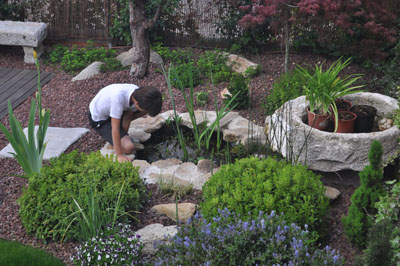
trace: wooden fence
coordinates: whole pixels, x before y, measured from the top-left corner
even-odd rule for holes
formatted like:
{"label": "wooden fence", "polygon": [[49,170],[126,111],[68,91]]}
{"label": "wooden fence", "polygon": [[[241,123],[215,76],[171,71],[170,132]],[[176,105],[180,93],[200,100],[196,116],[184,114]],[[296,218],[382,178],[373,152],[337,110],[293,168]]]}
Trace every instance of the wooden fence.
{"label": "wooden fence", "polygon": [[[25,5],[27,13],[27,20],[39,22],[44,22],[48,24],[48,35],[47,40],[52,41],[79,41],[94,40],[100,42],[109,43],[112,41],[110,33],[110,29],[113,18],[116,15],[118,6],[116,0],[8,0],[9,3],[21,3]],[[219,16],[218,11],[212,6],[213,0],[181,0],[180,3],[178,24],[183,25],[181,28],[168,29],[164,29],[164,32],[169,33],[163,36],[166,42],[174,45],[179,44],[195,45],[197,44],[218,42],[218,36],[214,22],[218,20]]]}

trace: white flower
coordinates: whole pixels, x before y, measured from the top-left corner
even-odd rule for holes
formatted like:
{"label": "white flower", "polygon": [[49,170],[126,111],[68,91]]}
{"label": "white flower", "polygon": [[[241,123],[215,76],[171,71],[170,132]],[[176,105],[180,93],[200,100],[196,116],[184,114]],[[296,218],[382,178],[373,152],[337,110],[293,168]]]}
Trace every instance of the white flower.
{"label": "white flower", "polygon": [[97,259],[100,261],[101,259],[101,254],[100,256],[99,254]]}
{"label": "white flower", "polygon": [[108,259],[110,257],[107,253],[106,255],[106,259]]}

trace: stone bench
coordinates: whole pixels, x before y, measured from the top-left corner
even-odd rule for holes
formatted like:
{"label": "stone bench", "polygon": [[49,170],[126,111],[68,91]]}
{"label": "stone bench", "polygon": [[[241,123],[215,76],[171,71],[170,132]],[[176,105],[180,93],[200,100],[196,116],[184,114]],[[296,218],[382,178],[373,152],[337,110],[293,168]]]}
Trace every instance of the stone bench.
{"label": "stone bench", "polygon": [[9,21],[0,21],[0,45],[5,45],[22,46],[25,54],[24,59],[24,63],[34,63],[33,50],[35,49],[39,58],[43,49],[42,45],[42,41],[47,37],[47,25],[44,23],[29,22]]}

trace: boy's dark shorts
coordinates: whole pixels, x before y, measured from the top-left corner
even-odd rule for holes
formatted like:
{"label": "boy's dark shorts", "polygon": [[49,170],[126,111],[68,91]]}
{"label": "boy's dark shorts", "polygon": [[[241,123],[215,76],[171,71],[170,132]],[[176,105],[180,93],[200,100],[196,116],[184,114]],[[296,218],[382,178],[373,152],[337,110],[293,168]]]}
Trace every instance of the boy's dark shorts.
{"label": "boy's dark shorts", "polygon": [[[108,142],[113,146],[112,135],[111,117],[110,117],[106,120],[97,121],[93,121],[90,112],[88,112],[88,117],[90,126],[101,136]],[[124,137],[125,136],[129,134],[122,128],[122,122],[120,125],[120,138]]]}

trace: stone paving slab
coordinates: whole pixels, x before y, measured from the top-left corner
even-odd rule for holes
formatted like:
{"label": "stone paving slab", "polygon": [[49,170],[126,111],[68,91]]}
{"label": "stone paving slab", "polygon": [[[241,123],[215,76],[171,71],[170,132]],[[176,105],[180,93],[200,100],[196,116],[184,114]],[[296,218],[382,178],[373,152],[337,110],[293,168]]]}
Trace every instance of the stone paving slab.
{"label": "stone paving slab", "polygon": [[[82,136],[88,132],[89,130],[85,128],[67,128],[53,127],[49,127],[46,134],[45,141],[47,144],[44,154],[44,160],[49,160],[50,158],[57,157],[65,151],[65,150]],[[11,158],[14,156],[9,152],[15,152],[10,143],[7,146],[0,151],[0,158]],[[28,128],[24,128],[25,135],[27,135]],[[36,137],[37,126],[35,128],[35,135]]]}

